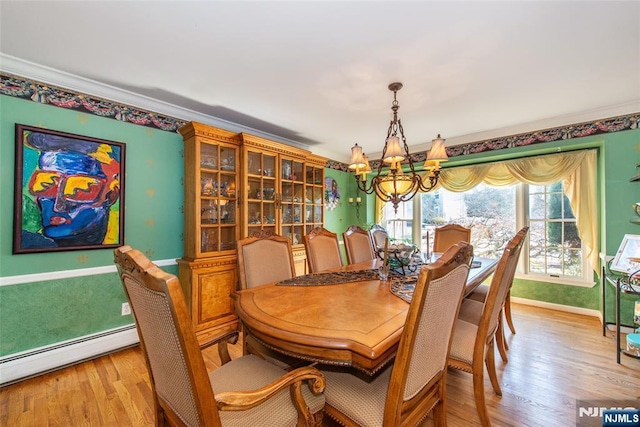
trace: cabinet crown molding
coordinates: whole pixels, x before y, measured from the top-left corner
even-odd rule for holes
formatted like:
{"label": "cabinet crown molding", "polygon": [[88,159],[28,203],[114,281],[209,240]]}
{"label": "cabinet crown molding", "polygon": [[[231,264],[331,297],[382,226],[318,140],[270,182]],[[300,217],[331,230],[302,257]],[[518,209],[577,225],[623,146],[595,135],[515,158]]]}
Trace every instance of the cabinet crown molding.
{"label": "cabinet crown molding", "polygon": [[178,132],[186,139],[192,138],[196,136],[209,138],[237,145],[241,144],[240,134],[196,122],[190,122],[178,129]]}
{"label": "cabinet crown molding", "polygon": [[281,154],[294,157],[305,158],[313,154],[310,151],[298,148],[256,136],[245,133],[240,134],[244,146],[249,146],[256,147]]}

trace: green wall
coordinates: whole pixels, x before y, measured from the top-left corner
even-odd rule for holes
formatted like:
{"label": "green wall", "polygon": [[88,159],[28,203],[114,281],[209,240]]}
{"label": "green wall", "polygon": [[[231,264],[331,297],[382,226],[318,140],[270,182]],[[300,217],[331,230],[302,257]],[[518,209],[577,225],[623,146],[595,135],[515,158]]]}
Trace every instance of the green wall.
{"label": "green wall", "polygon": [[[360,221],[356,215],[356,208],[348,203],[348,198],[356,198],[356,188],[355,181],[353,174],[331,169],[325,169],[325,179],[335,179],[338,184],[339,191],[341,196],[340,202],[335,209],[331,210],[325,208],[325,228],[328,230],[338,234],[340,242],[342,242],[342,234],[350,225],[359,225],[364,226],[364,220],[367,210],[365,200],[360,206]],[[343,263],[346,263],[346,255],[343,244],[341,246],[343,258]]]}
{"label": "green wall", "polygon": [[335,179],[338,184],[341,196],[341,203],[333,210],[325,209],[325,228],[340,235],[351,225],[357,225],[364,226],[367,208],[365,199],[360,206],[360,221],[356,216],[356,208],[348,203],[349,197],[356,198],[356,188],[355,181],[353,174],[326,168],[325,173],[325,178],[330,178]]}
{"label": "green wall", "polygon": [[[182,139],[180,135],[11,97],[0,95],[0,276],[5,277],[39,273],[47,273],[95,267],[113,266],[113,250],[98,250],[12,255],[15,123],[30,125],[126,143],[125,209],[125,243],[141,249],[153,260],[179,259],[183,252],[183,184]],[[126,299],[117,275],[113,273],[91,276],[0,286],[0,356],[27,350],[132,323],[132,316],[121,316],[121,305]],[[177,272],[176,266],[169,266],[168,271]]]}
{"label": "green wall", "polygon": [[[604,225],[602,229],[604,247],[607,255],[614,256],[625,234],[640,234],[640,224],[633,224],[628,221],[635,216],[632,209],[633,204],[640,201],[640,182],[630,182],[630,178],[640,172],[635,168],[640,162],[640,130],[634,130],[609,135],[604,146],[604,155],[602,160],[604,175],[603,209]],[[633,325],[633,303],[638,298],[622,295],[621,300],[621,320],[623,324]],[[607,305],[606,312],[606,321],[614,321],[615,289],[608,284],[605,288]]]}

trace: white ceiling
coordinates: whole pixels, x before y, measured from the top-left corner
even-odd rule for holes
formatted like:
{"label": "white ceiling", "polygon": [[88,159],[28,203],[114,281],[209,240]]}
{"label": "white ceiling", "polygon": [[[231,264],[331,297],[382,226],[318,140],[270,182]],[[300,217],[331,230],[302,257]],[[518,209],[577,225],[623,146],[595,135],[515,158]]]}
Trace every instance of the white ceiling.
{"label": "white ceiling", "polygon": [[117,2],[95,1],[1,1],[0,6],[0,52],[5,58],[19,59],[142,95],[210,117],[218,118],[302,143],[316,153],[347,162],[350,147],[357,142],[371,155],[381,151],[391,114],[392,93],[386,88],[390,82],[399,81],[405,85],[398,95],[405,134],[412,149],[426,149],[438,132],[448,139],[447,145],[640,111],[640,1],[495,1],[447,2],[425,1],[234,1],[133,1]]}

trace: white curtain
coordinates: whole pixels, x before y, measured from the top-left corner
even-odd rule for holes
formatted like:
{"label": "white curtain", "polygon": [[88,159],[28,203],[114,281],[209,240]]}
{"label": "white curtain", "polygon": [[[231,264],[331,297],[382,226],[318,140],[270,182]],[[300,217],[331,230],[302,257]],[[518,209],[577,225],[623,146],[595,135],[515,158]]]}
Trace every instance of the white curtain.
{"label": "white curtain", "polygon": [[[534,185],[546,185],[562,181],[566,195],[576,218],[576,224],[581,239],[586,249],[587,257],[596,273],[599,271],[598,199],[597,186],[597,150],[584,150],[572,152],[552,154],[493,163],[442,169],[436,189],[441,187],[454,192],[466,191],[483,182],[493,186],[504,186],[521,182]],[[420,173],[424,181],[429,175],[425,172]]]}

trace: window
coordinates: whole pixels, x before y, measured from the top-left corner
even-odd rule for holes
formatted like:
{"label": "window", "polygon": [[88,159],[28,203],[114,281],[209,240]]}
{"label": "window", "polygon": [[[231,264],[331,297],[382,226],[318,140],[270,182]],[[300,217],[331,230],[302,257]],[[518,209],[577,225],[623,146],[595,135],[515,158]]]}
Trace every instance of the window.
{"label": "window", "polygon": [[475,255],[481,257],[498,258],[517,230],[516,223],[516,186],[500,187],[492,187],[482,184],[466,192],[461,193],[453,192],[441,189],[433,193],[420,194],[421,211],[422,215],[421,224],[422,247],[426,248],[426,233],[430,235],[430,247],[432,247],[435,228],[450,223],[457,223],[472,230],[471,237]]}
{"label": "window", "polygon": [[413,233],[412,229],[413,223],[413,204],[410,202],[406,202],[399,205],[397,212],[395,212],[391,203],[385,205],[384,210],[383,217],[387,218],[384,224],[390,239],[404,241],[413,241]]}
{"label": "window", "polygon": [[576,226],[576,221],[562,187],[562,182],[544,186],[519,184],[503,187],[493,187],[481,184],[466,192],[458,193],[443,189],[418,195],[411,200],[400,205],[396,216],[390,204],[385,207],[382,225],[388,229],[391,238],[410,239],[414,242],[419,242],[421,251],[426,251],[426,237],[428,232],[431,251],[435,228],[450,223],[456,223],[472,229],[471,240],[476,256],[496,258],[500,257],[507,243],[520,228],[526,224],[531,228],[521,256],[521,273],[534,280],[573,283],[580,281],[591,281],[590,272]]}
{"label": "window", "polygon": [[567,198],[564,194],[562,183],[557,183],[552,185],[544,186],[529,185],[524,187],[527,193],[528,219],[530,230],[528,257],[528,269],[530,273],[548,275],[552,277],[581,277],[584,269],[584,257],[582,251],[582,246],[576,225],[576,221]]}

